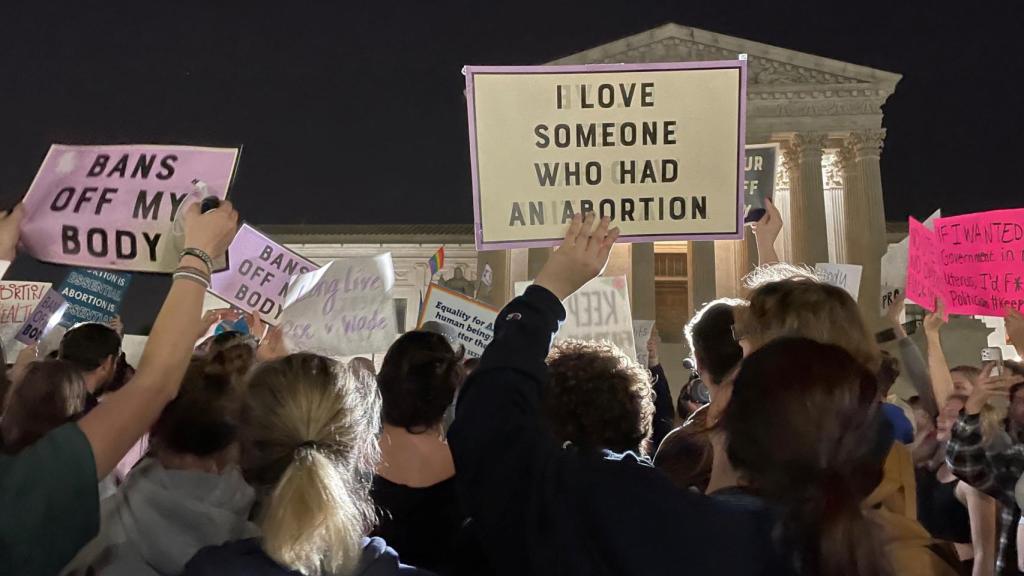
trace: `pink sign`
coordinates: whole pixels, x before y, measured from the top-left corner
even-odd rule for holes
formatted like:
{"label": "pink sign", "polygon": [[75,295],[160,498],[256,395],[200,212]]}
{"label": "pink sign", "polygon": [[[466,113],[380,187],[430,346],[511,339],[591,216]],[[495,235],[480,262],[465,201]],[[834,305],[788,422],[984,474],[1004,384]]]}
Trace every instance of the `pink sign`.
{"label": "pink sign", "polygon": [[1018,310],[1024,309],[1024,209],[1011,209],[970,214],[936,219],[935,228],[939,246],[938,257],[942,273],[938,281],[945,291],[948,312],[958,314],[992,316],[1004,316],[1006,306]]}
{"label": "pink sign", "polygon": [[906,297],[929,311],[934,311],[936,298],[943,299],[943,292],[941,268],[938,258],[938,240],[935,233],[913,218],[909,219],[909,240]]}
{"label": "pink sign", "polygon": [[59,323],[67,307],[67,302],[59,293],[51,288],[46,293],[19,331],[15,339],[28,346],[37,343]]}
{"label": "pink sign", "polygon": [[211,292],[238,308],[257,314],[269,322],[275,322],[281,314],[283,303],[292,277],[317,270],[318,266],[266,237],[250,225],[244,224],[238,232],[228,250],[228,269],[213,275]]}
{"label": "pink sign", "polygon": [[176,267],[179,249],[172,238],[172,226],[176,214],[189,204],[208,196],[225,199],[233,177],[239,149],[154,145],[74,146],[56,144],[51,147],[24,200],[26,215],[21,231],[21,243],[26,251],[39,260],[60,264],[131,271],[170,272]]}

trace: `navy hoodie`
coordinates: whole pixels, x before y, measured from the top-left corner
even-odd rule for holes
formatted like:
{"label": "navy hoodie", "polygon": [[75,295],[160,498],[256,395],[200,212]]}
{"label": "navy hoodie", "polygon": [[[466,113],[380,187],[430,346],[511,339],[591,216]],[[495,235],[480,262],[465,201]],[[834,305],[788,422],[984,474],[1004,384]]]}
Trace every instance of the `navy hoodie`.
{"label": "navy hoodie", "polygon": [[499,312],[493,340],[460,394],[457,415],[448,437],[454,457],[460,500],[477,529],[483,549],[498,574],[533,575],[652,575],[669,574],[729,575],[770,574],[775,555],[763,514],[676,488],[660,471],[629,453],[607,457],[560,447],[545,429],[541,414],[542,389],[548,379],[545,361],[553,336],[566,315],[560,300],[543,287],[533,286]]}
{"label": "navy hoodie", "polygon": [[[198,552],[186,566],[182,576],[229,576],[233,575],[256,576],[302,576],[299,572],[289,570],[279,565],[262,550],[258,539],[248,539],[212,547],[208,547]],[[379,538],[366,538],[364,542],[363,555],[359,565],[352,576],[432,576],[432,573],[400,564],[398,554]]]}

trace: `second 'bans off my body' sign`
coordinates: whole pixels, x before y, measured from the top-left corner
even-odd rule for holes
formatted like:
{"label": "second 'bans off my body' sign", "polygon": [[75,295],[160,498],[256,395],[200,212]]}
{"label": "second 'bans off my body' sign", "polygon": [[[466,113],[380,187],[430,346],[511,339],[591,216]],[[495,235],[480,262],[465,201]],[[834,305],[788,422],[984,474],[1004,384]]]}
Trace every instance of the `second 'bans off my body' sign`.
{"label": "second 'bans off my body' sign", "polygon": [[466,68],[477,248],[486,249],[555,245],[563,236],[566,223],[574,213],[590,211],[611,217],[627,241],[651,241],[661,239],[734,239],[742,237],[743,177],[746,61],[657,64]]}

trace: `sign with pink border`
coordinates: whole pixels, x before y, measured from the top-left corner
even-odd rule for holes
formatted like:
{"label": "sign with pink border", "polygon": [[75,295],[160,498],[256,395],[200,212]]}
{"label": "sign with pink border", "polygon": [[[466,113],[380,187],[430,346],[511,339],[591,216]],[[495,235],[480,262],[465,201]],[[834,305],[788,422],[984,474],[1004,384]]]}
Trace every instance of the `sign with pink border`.
{"label": "sign with pink border", "polygon": [[591,211],[610,218],[622,231],[621,241],[742,239],[743,235],[745,122],[747,69],[745,60],[678,63],[612,64],[561,66],[465,66],[476,247],[484,250],[557,245],[572,214]]}

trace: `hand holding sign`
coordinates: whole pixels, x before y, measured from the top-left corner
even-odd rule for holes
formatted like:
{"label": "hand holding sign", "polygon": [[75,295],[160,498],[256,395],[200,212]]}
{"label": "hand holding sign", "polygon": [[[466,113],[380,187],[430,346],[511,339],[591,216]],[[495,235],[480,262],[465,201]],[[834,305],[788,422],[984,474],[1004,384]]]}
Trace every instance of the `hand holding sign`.
{"label": "hand holding sign", "polygon": [[942,328],[947,322],[948,316],[945,311],[945,307],[944,302],[940,299],[936,299],[934,305],[934,311],[927,314],[924,319],[923,324],[926,334],[930,336],[937,336]]}
{"label": "hand holding sign", "polygon": [[607,264],[611,249],[619,235],[619,227],[609,230],[609,219],[604,217],[594,229],[595,213],[589,212],[584,221],[579,214],[575,215],[562,243],[553,253],[536,278],[535,284],[544,287],[561,300],[565,299],[601,273]]}
{"label": "hand holding sign", "polygon": [[22,219],[24,215],[24,207],[20,202],[10,211],[6,211],[0,212],[0,260],[13,261],[16,256],[16,249],[20,235],[20,227]]}
{"label": "hand holding sign", "polygon": [[193,203],[186,209],[185,218],[185,247],[190,248],[195,248],[203,251],[214,259],[223,256],[235,235],[237,228],[238,215],[231,202],[225,200],[215,209],[202,214],[199,203]]}
{"label": "hand holding sign", "polygon": [[1011,308],[1006,308],[1004,321],[1006,334],[1010,344],[1014,346],[1020,356],[1024,356],[1024,314]]}
{"label": "hand holding sign", "polygon": [[781,214],[770,198],[764,198],[764,215],[755,223],[750,226],[755,236],[760,264],[774,263],[778,260],[774,245],[783,228],[783,220]]}

